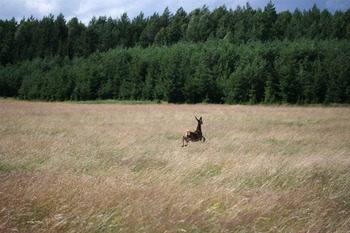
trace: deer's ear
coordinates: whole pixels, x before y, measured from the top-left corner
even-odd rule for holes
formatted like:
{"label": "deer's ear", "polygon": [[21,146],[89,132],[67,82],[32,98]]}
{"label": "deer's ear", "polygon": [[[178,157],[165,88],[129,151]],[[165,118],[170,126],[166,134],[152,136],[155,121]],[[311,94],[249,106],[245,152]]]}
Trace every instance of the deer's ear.
{"label": "deer's ear", "polygon": [[202,120],[202,117],[200,117],[200,120]]}
{"label": "deer's ear", "polygon": [[198,122],[198,119],[195,115],[195,118]]}

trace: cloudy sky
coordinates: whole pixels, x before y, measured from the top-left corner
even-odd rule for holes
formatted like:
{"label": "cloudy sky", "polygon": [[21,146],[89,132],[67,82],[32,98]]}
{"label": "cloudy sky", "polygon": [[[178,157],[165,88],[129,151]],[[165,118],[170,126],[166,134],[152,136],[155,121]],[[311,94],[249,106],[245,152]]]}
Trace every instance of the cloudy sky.
{"label": "cloudy sky", "polygon": [[[93,16],[105,16],[115,18],[119,17],[126,12],[131,20],[142,12],[146,17],[151,15],[156,12],[162,14],[167,6],[174,15],[181,6],[188,13],[197,8],[201,8],[203,5],[207,5],[211,11],[220,6],[224,5],[228,8],[236,9],[237,5],[244,6],[248,0],[176,0],[178,1],[170,0],[0,0],[0,19],[10,19],[14,17],[19,21],[24,17],[28,19],[31,15],[38,19],[42,19],[42,17],[51,13],[56,17],[61,12],[68,22],[72,17],[76,17],[87,25]],[[327,9],[333,13],[337,10],[345,11],[350,8],[350,0],[274,0],[273,2],[278,12],[288,10],[292,12],[298,7],[301,11],[311,9],[315,2],[320,10]],[[255,9],[260,8],[264,8],[270,0],[249,0],[250,5]]]}

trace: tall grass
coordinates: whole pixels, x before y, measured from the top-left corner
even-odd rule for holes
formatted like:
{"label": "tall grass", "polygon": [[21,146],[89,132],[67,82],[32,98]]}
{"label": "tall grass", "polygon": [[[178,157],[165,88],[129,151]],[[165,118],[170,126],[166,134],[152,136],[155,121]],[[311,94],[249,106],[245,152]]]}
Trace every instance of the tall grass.
{"label": "tall grass", "polygon": [[[7,232],[157,232],[227,232],[232,231],[257,232],[345,232],[350,230],[350,108],[286,107],[207,105],[173,105],[169,104],[153,105],[87,104],[26,102],[1,99],[0,104],[0,232]],[[183,149],[181,139],[185,130],[194,130],[196,126],[195,115],[203,117],[202,129],[207,142],[190,143]]]}

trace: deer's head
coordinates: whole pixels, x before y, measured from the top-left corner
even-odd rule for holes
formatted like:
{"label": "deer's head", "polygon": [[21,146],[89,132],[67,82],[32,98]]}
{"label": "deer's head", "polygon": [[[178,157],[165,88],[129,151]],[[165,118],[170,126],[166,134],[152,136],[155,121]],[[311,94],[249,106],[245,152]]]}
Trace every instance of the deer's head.
{"label": "deer's head", "polygon": [[199,118],[199,120],[196,116],[195,118],[201,126],[203,124],[202,117]]}

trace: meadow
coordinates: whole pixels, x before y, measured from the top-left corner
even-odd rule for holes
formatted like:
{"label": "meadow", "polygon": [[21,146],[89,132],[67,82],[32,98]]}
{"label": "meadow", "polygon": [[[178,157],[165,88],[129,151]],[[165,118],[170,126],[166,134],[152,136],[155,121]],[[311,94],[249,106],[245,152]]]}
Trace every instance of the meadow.
{"label": "meadow", "polygon": [[[0,99],[0,232],[346,232],[350,231],[350,107],[327,107],[207,105],[142,104],[89,104],[30,102],[7,99]],[[196,117],[203,116],[202,130],[207,142],[189,143],[188,147],[182,147],[182,136],[186,130],[196,130]]]}

